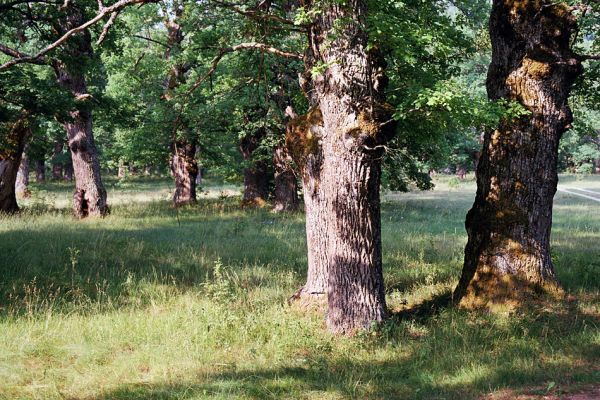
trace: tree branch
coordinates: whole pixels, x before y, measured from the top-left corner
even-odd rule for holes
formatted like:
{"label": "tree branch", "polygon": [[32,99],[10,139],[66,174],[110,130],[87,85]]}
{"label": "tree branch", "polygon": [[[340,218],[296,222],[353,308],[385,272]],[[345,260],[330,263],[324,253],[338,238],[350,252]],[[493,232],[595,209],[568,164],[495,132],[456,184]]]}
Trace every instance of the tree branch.
{"label": "tree branch", "polygon": [[140,35],[133,35],[133,37],[141,39],[158,44],[165,47],[170,49],[172,47],[160,41],[153,39],[152,38]]}
{"label": "tree branch", "polygon": [[[11,57],[16,58],[25,58],[30,57],[29,55],[25,54],[7,46],[0,44],[0,52],[1,52]],[[39,58],[31,62],[37,64],[42,65],[47,63],[47,61],[42,59],[43,58]]]}
{"label": "tree branch", "polygon": [[112,13],[121,11],[125,7],[135,4],[143,4],[157,0],[120,0],[111,6],[106,7],[93,18],[83,24],[68,31],[57,40],[40,51],[36,54],[31,56],[18,57],[5,63],[0,66],[0,71],[6,70],[18,64],[25,63],[37,63],[39,59],[62,44],[75,34],[84,30],[101,20],[108,15],[111,15]]}
{"label": "tree branch", "polygon": [[120,12],[120,9],[119,11],[115,11],[110,15],[109,19],[106,24],[105,24],[101,33],[97,41],[96,40],[96,45],[100,45],[103,42],[107,35],[111,27],[114,23],[117,17]]}
{"label": "tree branch", "polygon": [[[296,24],[292,21],[274,14],[269,14],[261,13],[255,10],[245,10],[239,7],[239,5],[219,0],[211,0],[216,4],[229,9],[239,14],[250,18],[256,20],[264,21],[269,20],[277,22],[285,25],[296,26]],[[294,30],[305,32],[307,29],[304,25],[299,28],[288,28]]]}
{"label": "tree branch", "polygon": [[219,53],[212,61],[209,69],[203,76],[196,80],[193,86],[188,90],[187,95],[191,94],[194,91],[213,74],[222,58],[227,54],[241,50],[254,49],[273,54],[286,58],[290,58],[299,60],[303,60],[302,54],[283,51],[265,44],[261,43],[249,42],[251,43],[244,43],[233,46],[232,47],[222,48]]}

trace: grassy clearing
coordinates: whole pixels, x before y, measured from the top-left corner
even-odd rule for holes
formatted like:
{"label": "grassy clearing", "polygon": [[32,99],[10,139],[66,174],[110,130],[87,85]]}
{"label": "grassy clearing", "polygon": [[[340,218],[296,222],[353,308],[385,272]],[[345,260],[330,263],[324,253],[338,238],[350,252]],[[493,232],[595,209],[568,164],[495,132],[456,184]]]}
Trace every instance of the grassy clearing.
{"label": "grassy clearing", "polygon": [[[286,299],[302,284],[306,262],[303,215],[274,215],[266,211],[240,211],[236,199],[224,197],[234,189],[214,186],[198,205],[175,211],[164,199],[168,194],[168,182],[161,180],[115,182],[110,193],[113,213],[107,219],[78,222],[70,217],[68,207],[69,187],[61,185],[39,187],[22,216],[0,219],[0,399],[238,399],[291,398],[345,399],[349,398],[468,399],[504,389],[557,393],[600,381],[600,211],[598,204],[562,194],[557,195],[553,247],[559,278],[571,296],[569,301],[539,305],[506,316],[453,310],[446,303],[459,275],[465,241],[463,218],[472,201],[474,184],[442,181],[435,192],[384,196],[383,215],[384,262],[389,305],[398,312],[394,319],[375,331],[352,338],[335,338],[323,331],[323,315],[287,306]],[[589,178],[580,187],[600,188],[600,180]]]}

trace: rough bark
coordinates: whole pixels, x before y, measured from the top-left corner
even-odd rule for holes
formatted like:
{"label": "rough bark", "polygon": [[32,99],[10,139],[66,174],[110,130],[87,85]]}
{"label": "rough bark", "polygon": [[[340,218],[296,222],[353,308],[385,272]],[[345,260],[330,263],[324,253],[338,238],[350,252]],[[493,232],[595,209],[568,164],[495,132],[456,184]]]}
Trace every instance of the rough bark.
{"label": "rough bark", "polygon": [[16,213],[19,209],[16,198],[16,192],[15,188],[17,176],[21,161],[22,154],[25,147],[29,132],[28,122],[26,118],[21,118],[9,126],[6,134],[4,143],[0,146],[0,213]]}
{"label": "rough bark", "polygon": [[29,189],[29,165],[28,146],[27,144],[23,150],[19,167],[16,181],[15,186],[16,196],[21,199],[28,198],[32,195]]}
{"label": "rough bark", "polygon": [[329,66],[324,73],[312,79],[311,84],[323,118],[322,153],[323,157],[320,190],[326,204],[327,253],[329,270],[327,326],[331,332],[346,334],[369,327],[385,318],[386,308],[382,268],[379,188],[380,184],[383,147],[395,132],[395,125],[391,120],[391,111],[384,101],[384,88],[387,81],[384,74],[385,62],[375,47],[368,51],[368,38],[365,26],[367,12],[366,1],[352,0],[347,2],[328,2],[319,6],[323,8],[310,27],[309,40],[310,48],[306,58],[307,70],[306,78],[316,64]]}
{"label": "rough bark", "polygon": [[46,179],[46,170],[45,163],[44,159],[37,159],[36,162],[36,182],[39,183],[44,183]]}
{"label": "rough bark", "polygon": [[274,212],[293,211],[298,210],[299,204],[297,179],[292,164],[292,160],[287,149],[283,144],[274,148],[273,163],[275,172],[274,177]]}
{"label": "rough bark", "polygon": [[196,203],[196,179],[199,172],[197,162],[195,158],[196,152],[196,145],[183,140],[174,142],[171,161],[171,170],[175,179],[175,191],[173,197],[174,204],[177,206]]}
{"label": "rough bark", "polygon": [[52,180],[63,180],[63,165],[59,160],[61,153],[62,155],[64,143],[62,139],[56,139],[54,143],[53,155],[52,160]]}
{"label": "rough bark", "polygon": [[576,21],[565,4],[548,1],[517,1],[495,0],[490,19],[490,30],[493,53],[487,81],[488,94],[491,100],[504,99],[517,101],[529,111],[529,115],[516,119],[502,121],[497,129],[486,133],[482,153],[477,172],[478,189],[474,205],[467,215],[466,224],[469,239],[465,252],[465,261],[461,280],[455,292],[455,299],[465,306],[488,307],[495,303],[518,304],[526,297],[543,289],[557,289],[557,284],[550,252],[550,238],[552,219],[552,204],[558,181],[557,166],[559,139],[572,123],[572,115],[567,103],[572,84],[582,70],[580,63],[570,49],[570,38],[576,27]]}
{"label": "rough bark", "polygon": [[[174,204],[178,206],[195,203],[197,201],[196,190],[198,172],[198,166],[196,157],[197,149],[195,142],[185,137],[173,137],[171,145],[171,168],[175,181],[175,190],[173,198]],[[180,49],[184,36],[179,21],[183,14],[184,6],[175,2],[175,14],[172,18],[168,17],[165,21],[168,36],[167,41],[169,46],[165,54],[165,59],[171,59],[175,50]],[[164,99],[168,102],[174,98],[174,92],[181,84],[185,82],[185,74],[189,67],[177,61],[171,68],[166,78]],[[189,132],[190,129],[182,119],[181,123],[183,130]]]}
{"label": "rough bark", "polygon": [[[77,108],[70,112],[70,118],[63,123],[67,134],[68,144],[71,153],[72,163],[75,179],[75,189],[73,197],[73,210],[76,217],[83,218],[90,216],[105,216],[109,211],[106,191],[102,182],[99,160],[92,129],[91,97],[88,92],[82,65],[92,56],[91,39],[90,33],[86,30],[75,35],[78,40],[73,40],[71,45],[68,49],[68,60],[53,63],[57,79],[60,86],[69,91],[77,101]],[[68,5],[67,14],[64,20],[60,20],[60,29],[65,31],[81,24],[84,17],[74,5]],[[77,66],[73,60],[78,60]]]}
{"label": "rough bark", "polygon": [[323,120],[321,112],[318,107],[313,107],[306,115],[293,118],[288,122],[286,136],[286,145],[292,158],[298,167],[302,182],[304,203],[306,219],[307,255],[308,262],[306,283],[294,296],[298,298],[311,299],[324,297],[327,293],[329,275],[327,245],[327,206],[326,201],[320,188],[323,158],[321,140],[323,133]]}
{"label": "rough bark", "polygon": [[244,171],[244,188],[242,204],[246,207],[262,207],[266,205],[269,194],[269,183],[270,179],[268,166],[266,162],[262,160],[254,160],[255,152],[264,136],[264,132],[260,129],[257,133],[244,136],[240,141],[239,149],[244,159],[248,164]]}

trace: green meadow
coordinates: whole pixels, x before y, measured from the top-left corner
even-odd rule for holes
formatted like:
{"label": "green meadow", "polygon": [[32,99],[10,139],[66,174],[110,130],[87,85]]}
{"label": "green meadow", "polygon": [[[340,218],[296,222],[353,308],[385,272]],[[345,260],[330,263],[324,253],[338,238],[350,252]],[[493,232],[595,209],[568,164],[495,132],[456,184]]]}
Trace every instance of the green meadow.
{"label": "green meadow", "polygon": [[[459,278],[466,238],[464,218],[474,198],[475,182],[441,178],[433,192],[385,193],[382,208],[384,264],[388,304],[394,315],[387,323],[350,338],[332,336],[325,331],[323,309],[288,303],[288,299],[303,283],[307,261],[303,214],[275,214],[265,210],[246,210],[239,207],[238,187],[206,183],[197,205],[176,209],[170,205],[168,179],[108,180],[107,185],[112,212],[106,219],[77,221],[71,215],[69,204],[72,188],[66,184],[32,185],[33,197],[25,201],[21,215],[0,218],[0,399],[186,399],[476,399],[499,393],[528,394],[539,396],[574,393],[600,383],[600,203],[562,192],[556,195],[552,247],[558,276],[567,294],[565,299],[529,304],[509,314],[459,310],[451,306],[451,293]],[[600,177],[562,176],[560,185],[600,192]]]}

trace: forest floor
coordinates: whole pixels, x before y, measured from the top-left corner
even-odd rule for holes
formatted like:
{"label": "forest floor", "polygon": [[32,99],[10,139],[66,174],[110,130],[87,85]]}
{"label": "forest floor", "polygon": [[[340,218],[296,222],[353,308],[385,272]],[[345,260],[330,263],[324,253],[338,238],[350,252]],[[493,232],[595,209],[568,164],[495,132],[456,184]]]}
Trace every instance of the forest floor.
{"label": "forest floor", "polygon": [[[198,205],[174,210],[168,201],[169,185],[166,179],[107,180],[112,213],[107,219],[80,221],[71,218],[69,206],[71,187],[66,184],[32,185],[33,195],[20,215],[0,219],[0,399],[131,399],[442,399],[597,399],[600,369],[600,204],[562,191],[556,196],[552,246],[558,277],[569,295],[563,300],[531,304],[509,314],[462,311],[450,306],[451,292],[459,277],[465,244],[464,219],[474,197],[474,183],[445,178],[431,192],[385,195],[382,210],[384,262],[387,298],[395,316],[388,323],[349,339],[326,334],[322,311],[287,305],[287,299],[302,285],[306,266],[306,247],[302,213],[275,215],[266,210],[240,210],[237,187],[209,185]],[[561,177],[561,185],[600,192],[600,177]]]}

